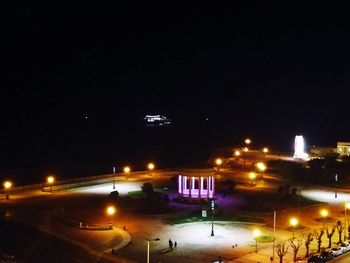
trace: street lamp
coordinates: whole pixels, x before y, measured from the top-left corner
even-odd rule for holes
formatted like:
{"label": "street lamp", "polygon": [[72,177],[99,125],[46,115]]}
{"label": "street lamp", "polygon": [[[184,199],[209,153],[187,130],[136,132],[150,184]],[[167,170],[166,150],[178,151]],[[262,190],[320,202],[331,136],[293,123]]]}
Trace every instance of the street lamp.
{"label": "street lamp", "polygon": [[239,157],[241,153],[239,152],[241,151],[236,150],[234,153],[235,156],[238,157]]}
{"label": "street lamp", "polygon": [[329,211],[325,209],[321,209],[320,211],[320,215],[324,218],[327,218],[329,215]]}
{"label": "street lamp", "polygon": [[222,166],[223,160],[221,158],[217,158],[215,161],[215,163],[217,167],[217,172],[219,172],[220,168],[221,164]]}
{"label": "street lamp", "polygon": [[254,229],[253,231],[253,235],[256,242],[255,252],[257,253],[258,251],[258,238],[261,234],[260,230],[258,229]]}
{"label": "street lamp", "polygon": [[52,186],[55,181],[55,180],[54,176],[48,176],[47,178],[47,182],[50,186],[50,187],[49,191],[52,192]]}
{"label": "street lamp", "polygon": [[[289,221],[290,224],[293,230],[295,230],[296,227],[299,223],[298,219],[294,217],[292,217]],[[292,231],[293,233],[293,239],[294,237],[294,231]]]}
{"label": "street lamp", "polygon": [[113,166],[113,189],[115,189],[115,176],[116,168],[117,167]]}
{"label": "street lamp", "polygon": [[146,239],[147,241],[147,263],[151,262],[150,261],[150,242],[153,241],[157,241],[161,240],[158,238],[154,238],[156,239]]}
{"label": "street lamp", "polygon": [[9,192],[8,192],[9,190],[12,186],[12,182],[10,181],[5,181],[3,184],[3,186],[5,190],[6,201],[7,200],[9,200]]}
{"label": "street lamp", "polygon": [[127,181],[128,179],[128,177],[131,170],[129,166],[125,166],[123,170],[126,175]]}
{"label": "street lamp", "polygon": [[256,165],[256,166],[259,171],[260,173],[261,171],[261,179],[263,176],[263,174],[267,168],[265,164],[266,163],[260,162],[259,161]]}
{"label": "street lamp", "polygon": [[150,176],[152,176],[152,172],[155,168],[155,167],[154,163],[149,163],[147,167],[148,167],[149,172]]}
{"label": "street lamp", "polygon": [[251,171],[248,175],[249,178],[251,182],[251,185],[254,185],[254,180],[255,180],[257,176],[256,173],[252,172]]}
{"label": "street lamp", "polygon": [[108,205],[110,206],[107,206],[106,211],[107,217],[108,215],[111,221],[110,224],[112,229],[113,227],[112,218],[116,212],[116,208],[112,205]]}
{"label": "street lamp", "polygon": [[270,150],[266,147],[265,146],[262,150],[264,154],[268,153],[269,151]]}
{"label": "street lamp", "polygon": [[210,199],[211,215],[212,223],[211,232],[211,236],[214,236],[214,213],[215,203],[215,199]]}

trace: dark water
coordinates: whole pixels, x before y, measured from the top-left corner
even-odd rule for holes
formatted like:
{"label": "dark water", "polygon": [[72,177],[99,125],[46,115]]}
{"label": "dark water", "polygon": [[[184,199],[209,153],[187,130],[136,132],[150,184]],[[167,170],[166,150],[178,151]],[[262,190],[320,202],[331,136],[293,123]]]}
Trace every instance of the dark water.
{"label": "dark water", "polygon": [[296,131],[285,128],[282,133],[278,130],[273,130],[268,126],[257,123],[240,124],[234,121],[234,115],[231,119],[223,118],[208,119],[189,116],[185,119],[174,121],[170,127],[145,127],[142,118],[135,118],[131,121],[127,119],[115,119],[111,115],[102,120],[97,119],[60,121],[49,125],[42,124],[28,130],[18,129],[9,140],[5,140],[0,155],[0,179],[10,178],[17,185],[32,183],[40,183],[50,173],[55,174],[58,179],[86,176],[107,173],[111,173],[113,166],[117,166],[119,172],[124,165],[130,165],[134,171],[145,169],[147,162],[152,161],[160,168],[165,168],[179,166],[208,166],[210,157],[217,154],[217,149],[225,148],[228,154],[233,146],[240,146],[246,136],[252,137],[254,147],[261,147],[268,146],[274,149],[290,151]]}
{"label": "dark water", "polygon": [[4,259],[12,260],[6,262],[43,262],[47,263],[50,262],[54,263],[65,262],[103,262],[94,258],[78,247],[74,246],[52,236],[48,235],[28,226],[18,222],[8,221],[4,221],[0,220],[0,231],[1,235],[0,242],[0,259],[6,260]]}

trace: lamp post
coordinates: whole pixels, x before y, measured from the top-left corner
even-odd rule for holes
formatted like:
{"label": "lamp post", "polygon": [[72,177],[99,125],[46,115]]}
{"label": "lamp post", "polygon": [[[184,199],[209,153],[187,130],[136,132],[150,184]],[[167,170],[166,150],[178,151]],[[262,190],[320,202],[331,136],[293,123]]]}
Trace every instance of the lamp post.
{"label": "lamp post", "polygon": [[256,242],[254,243],[256,243],[255,246],[256,244],[255,249],[255,253],[259,252],[258,251],[258,238],[261,234],[260,230],[258,229],[254,229],[253,231],[253,235]]}
{"label": "lamp post", "polygon": [[146,239],[147,241],[147,263],[150,263],[150,242],[153,241],[157,241],[161,240],[158,238],[154,238],[156,239]]}
{"label": "lamp post", "polygon": [[12,182],[10,181],[5,181],[3,184],[5,194],[6,198],[6,200],[9,200],[9,190],[12,186]]}
{"label": "lamp post", "polygon": [[116,168],[117,167],[113,166],[113,189],[115,189],[115,176]]}
{"label": "lamp post", "polygon": [[126,179],[128,180],[129,174],[131,170],[129,166],[125,166],[123,170],[126,175]]}
{"label": "lamp post", "polygon": [[107,216],[109,217],[111,221],[110,221],[109,225],[110,223],[111,228],[113,228],[113,217],[116,212],[116,208],[112,205],[108,205],[110,206],[107,206],[106,211]]}
{"label": "lamp post", "polygon": [[214,213],[215,203],[215,199],[210,199],[211,215],[212,222],[211,227],[211,236],[214,236]]}
{"label": "lamp post", "polygon": [[266,157],[266,155],[269,151],[270,150],[266,147],[265,146],[262,150],[263,154],[264,152],[264,157]]}
{"label": "lamp post", "polygon": [[257,173],[251,172],[248,174],[248,176],[250,180],[251,185],[253,186],[256,178],[257,177],[256,174]]}
{"label": "lamp post", "polygon": [[289,222],[293,230],[292,232],[293,234],[293,239],[294,237],[294,232],[295,228],[299,223],[298,219],[294,217],[292,217]]}
{"label": "lamp post", "polygon": [[220,166],[222,165],[223,161],[221,158],[217,158],[215,161],[216,167],[216,171],[219,172],[220,170]]}
{"label": "lamp post", "polygon": [[261,179],[263,176],[263,174],[267,168],[265,164],[266,163],[260,162],[259,161],[256,165],[256,166],[259,171],[260,173],[261,171]]}
{"label": "lamp post", "polygon": [[52,186],[55,181],[55,177],[53,176],[48,176],[47,178],[47,182],[50,186],[49,191],[52,192]]}
{"label": "lamp post", "polygon": [[147,166],[147,167],[149,171],[149,175],[152,176],[153,176],[153,173],[152,173],[155,168],[155,167],[154,163],[149,163]]}

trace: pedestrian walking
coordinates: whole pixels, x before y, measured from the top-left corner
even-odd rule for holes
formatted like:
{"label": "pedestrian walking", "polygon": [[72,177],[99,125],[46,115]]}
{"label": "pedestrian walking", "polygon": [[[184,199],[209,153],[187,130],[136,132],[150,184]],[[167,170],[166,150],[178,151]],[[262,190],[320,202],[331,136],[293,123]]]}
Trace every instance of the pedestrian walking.
{"label": "pedestrian walking", "polygon": [[177,247],[177,242],[175,241],[174,245],[174,249],[178,248]]}
{"label": "pedestrian walking", "polygon": [[171,239],[169,239],[169,247],[172,251],[173,247],[173,243]]}

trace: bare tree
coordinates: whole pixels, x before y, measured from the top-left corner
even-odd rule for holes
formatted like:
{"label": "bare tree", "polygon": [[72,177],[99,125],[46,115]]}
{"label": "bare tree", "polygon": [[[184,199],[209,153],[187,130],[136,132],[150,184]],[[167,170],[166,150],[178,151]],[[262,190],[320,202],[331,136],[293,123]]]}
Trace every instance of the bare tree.
{"label": "bare tree", "polygon": [[341,221],[337,221],[336,229],[337,229],[339,237],[338,242],[338,243],[342,243],[342,233],[344,229],[344,227]]}
{"label": "bare tree", "polygon": [[304,243],[306,250],[306,254],[305,256],[306,258],[309,257],[309,248],[311,243],[314,239],[314,234],[312,233],[310,233],[308,234],[303,237],[304,239]]}
{"label": "bare tree", "polygon": [[283,263],[283,257],[287,254],[288,250],[289,247],[287,245],[287,248],[285,243],[281,244],[283,245],[279,244],[276,247],[277,256],[278,254],[280,261],[280,263]]}
{"label": "bare tree", "polygon": [[327,226],[326,230],[327,236],[329,242],[328,244],[328,248],[331,248],[332,242],[332,238],[335,232],[336,228],[334,225],[330,230]]}
{"label": "bare tree", "polygon": [[302,239],[296,239],[294,238],[289,241],[291,248],[292,246],[293,254],[293,261],[296,262],[297,256],[297,254],[302,244]]}
{"label": "bare tree", "polygon": [[[318,247],[317,252],[320,252],[321,248],[322,240],[322,238],[325,232],[325,228],[321,228],[319,232],[317,230],[315,233],[315,238],[317,239]],[[327,230],[327,236],[328,234],[328,228]]]}

